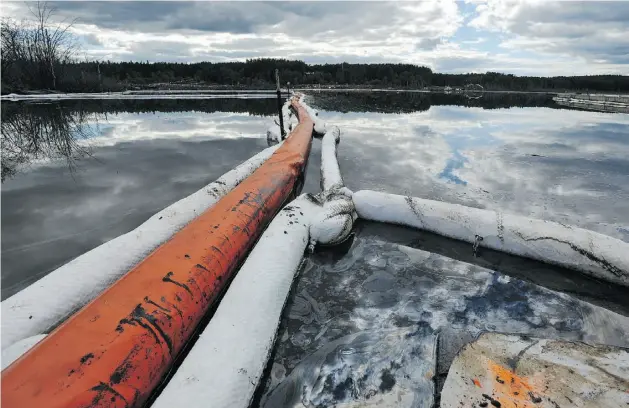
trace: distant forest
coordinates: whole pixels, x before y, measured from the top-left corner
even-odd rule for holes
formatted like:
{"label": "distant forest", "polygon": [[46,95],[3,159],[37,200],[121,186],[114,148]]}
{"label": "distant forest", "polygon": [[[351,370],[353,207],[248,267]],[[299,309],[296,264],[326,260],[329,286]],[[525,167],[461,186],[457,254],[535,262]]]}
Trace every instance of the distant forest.
{"label": "distant forest", "polygon": [[35,79],[25,70],[2,69],[2,93],[19,92],[45,89],[67,92],[102,92],[152,88],[161,89],[192,89],[201,87],[270,88],[275,87],[274,70],[279,69],[283,87],[289,82],[292,87],[314,86],[398,88],[417,89],[435,87],[445,87],[462,88],[469,84],[480,84],[487,90],[548,91],[566,91],[629,92],[629,76],[614,75],[541,77],[512,75],[493,72],[484,73],[452,74],[435,73],[428,67],[406,64],[308,64],[304,62],[279,59],[254,59],[243,62],[213,63],[209,62],[193,63],[106,62],[68,62],[58,67],[55,84]]}
{"label": "distant forest", "polygon": [[190,89],[206,87],[271,88],[275,85],[274,70],[279,69],[283,87],[290,81],[291,87],[317,86],[418,89],[440,87],[460,88],[478,83],[486,90],[543,91],[566,91],[629,92],[629,76],[614,75],[542,77],[502,74],[497,72],[458,74],[435,73],[428,67],[409,64],[308,64],[304,62],[281,59],[253,59],[243,62],[199,63],[79,61],[80,49],[77,39],[71,34],[71,24],[63,25],[50,23],[54,8],[45,3],[38,3],[31,10],[34,20],[19,22],[4,18],[1,25],[1,90],[3,94],[45,90],[65,92],[102,92],[135,89]]}

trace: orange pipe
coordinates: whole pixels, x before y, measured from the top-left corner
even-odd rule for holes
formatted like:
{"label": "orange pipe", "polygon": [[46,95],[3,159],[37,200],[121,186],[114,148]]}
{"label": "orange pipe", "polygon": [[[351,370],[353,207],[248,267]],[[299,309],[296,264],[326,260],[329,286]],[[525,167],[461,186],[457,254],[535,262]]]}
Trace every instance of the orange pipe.
{"label": "orange pipe", "polygon": [[313,122],[295,98],[291,103],[297,111],[300,123],[273,156],[231,192],[175,235],[108,289],[51,333],[32,349],[2,372],[2,408],[25,407],[139,407],[144,403],[166,373],[202,318],[218,297],[260,234],[290,195],[306,164],[312,140]]}

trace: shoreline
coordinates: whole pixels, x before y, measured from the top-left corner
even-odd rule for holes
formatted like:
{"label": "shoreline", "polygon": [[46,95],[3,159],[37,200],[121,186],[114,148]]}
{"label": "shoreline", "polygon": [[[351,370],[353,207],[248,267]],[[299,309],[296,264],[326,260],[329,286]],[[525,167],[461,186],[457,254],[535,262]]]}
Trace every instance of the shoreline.
{"label": "shoreline", "polygon": [[[136,95],[161,95],[176,94],[180,95],[193,94],[197,95],[210,94],[227,94],[231,93],[238,94],[276,94],[276,88],[246,88],[234,86],[225,86],[224,85],[189,87],[177,89],[176,84],[171,87],[150,87],[120,91],[84,92],[64,92],[44,89],[23,91],[22,93],[13,92],[0,94],[0,98],[8,99],[12,96],[17,96],[21,98],[32,98],[43,97],[48,98],[54,95],[84,95],[88,97],[92,95],[119,95],[123,96]],[[376,87],[352,86],[341,86],[327,85],[318,87],[314,86],[298,86],[290,89],[294,91],[337,92],[398,92],[421,93],[468,94],[480,94],[484,93],[497,94],[503,93],[516,94],[521,94],[576,95],[595,95],[618,96],[629,95],[629,93],[617,92],[591,91],[593,92],[567,89],[558,90],[554,89],[522,90],[499,89],[467,90],[463,88],[436,87],[422,88]],[[287,89],[283,87],[281,91],[286,93]]]}

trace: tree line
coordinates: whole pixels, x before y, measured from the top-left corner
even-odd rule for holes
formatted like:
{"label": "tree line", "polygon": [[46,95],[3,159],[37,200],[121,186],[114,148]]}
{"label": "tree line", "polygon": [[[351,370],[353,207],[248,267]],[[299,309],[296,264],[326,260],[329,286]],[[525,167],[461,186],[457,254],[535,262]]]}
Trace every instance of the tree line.
{"label": "tree line", "polygon": [[629,92],[629,76],[609,75],[543,77],[535,76],[518,76],[496,72],[455,74],[435,73],[428,67],[419,65],[382,63],[376,64],[308,64],[302,61],[282,59],[252,59],[241,62],[200,63],[141,62],[81,61],[77,38],[71,32],[72,23],[53,24],[50,19],[55,10],[45,3],[37,3],[32,9],[33,20],[23,22],[3,18],[1,26],[1,75],[2,93],[44,90],[67,92],[104,92],[134,89],[192,89],[202,87],[273,88],[275,84],[274,69],[279,69],[283,84],[289,83],[294,87],[330,87],[401,88],[405,89],[462,88],[476,83],[487,90],[546,91],[568,91]]}
{"label": "tree line", "polygon": [[[32,75],[29,70],[2,70],[2,92],[6,93],[45,89],[66,92],[107,92],[140,89],[188,89],[215,87],[269,89],[275,86],[274,72],[276,68],[280,71],[283,87],[289,82],[291,87],[350,87],[407,89],[462,88],[471,84],[479,84],[486,90],[543,91],[568,91],[629,92],[629,76],[611,75],[539,77],[535,76],[518,76],[493,72],[482,73],[452,74],[435,73],[428,67],[405,64],[308,64],[304,62],[278,59],[255,59],[242,62],[229,62],[221,63],[203,62],[199,63],[101,62],[97,61],[57,63],[55,71],[43,68],[35,71],[37,75]],[[30,65],[23,62],[17,65]],[[51,74],[56,71],[56,78]]]}

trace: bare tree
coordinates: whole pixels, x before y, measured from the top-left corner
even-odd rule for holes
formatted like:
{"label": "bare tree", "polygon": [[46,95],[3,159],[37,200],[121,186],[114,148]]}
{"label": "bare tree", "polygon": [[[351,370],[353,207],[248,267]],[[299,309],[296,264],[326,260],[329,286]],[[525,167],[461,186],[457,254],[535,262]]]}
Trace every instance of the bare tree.
{"label": "bare tree", "polygon": [[33,19],[18,22],[12,19],[3,19],[1,26],[2,74],[2,80],[13,87],[25,87],[43,89],[57,89],[59,79],[68,63],[73,62],[78,51],[78,42],[70,30],[75,21],[69,22],[53,23],[53,17],[56,9],[45,2],[37,2],[35,6],[27,5]]}
{"label": "bare tree", "polygon": [[21,85],[21,77],[30,73],[25,71],[28,67],[24,66],[27,60],[26,41],[27,30],[24,24],[11,19],[3,19],[1,23],[0,34],[1,32],[1,59],[2,77],[3,85],[6,85],[6,81],[18,82],[10,85],[17,86]]}

